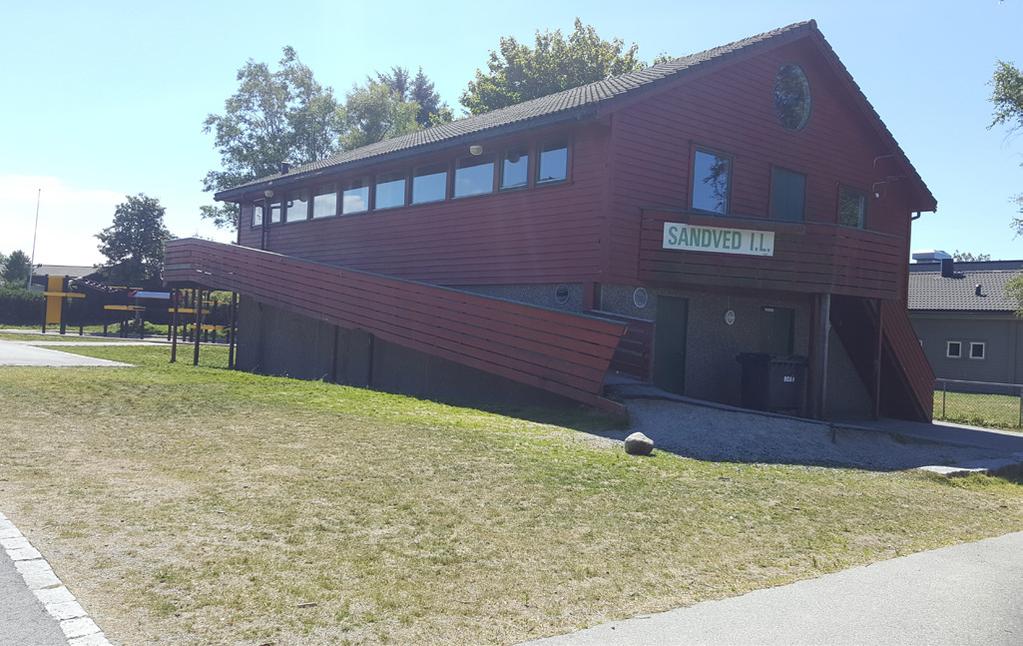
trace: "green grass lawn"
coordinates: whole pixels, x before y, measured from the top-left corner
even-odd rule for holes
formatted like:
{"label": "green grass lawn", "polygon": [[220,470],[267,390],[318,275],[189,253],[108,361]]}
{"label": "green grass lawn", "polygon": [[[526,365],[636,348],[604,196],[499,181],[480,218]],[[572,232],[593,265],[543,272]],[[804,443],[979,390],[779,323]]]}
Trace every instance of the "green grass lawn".
{"label": "green grass lawn", "polygon": [[934,419],[976,426],[1015,431],[1020,431],[1020,397],[1014,396],[950,392],[944,393],[940,390],[935,392],[934,401]]}
{"label": "green grass lawn", "polygon": [[813,467],[702,462],[659,452],[653,458],[629,458],[619,446],[562,426],[599,427],[610,422],[578,411],[557,412],[558,426],[353,388],[227,371],[225,348],[204,348],[202,367],[168,363],[166,347],[79,347],[74,352],[132,363],[136,369],[0,368],[0,508],[31,538],[112,639],[122,643],[508,643],[567,631],[604,621],[742,593],[906,553],[1023,529],[1023,486],[987,477],[948,480],[911,473],[881,473]]}

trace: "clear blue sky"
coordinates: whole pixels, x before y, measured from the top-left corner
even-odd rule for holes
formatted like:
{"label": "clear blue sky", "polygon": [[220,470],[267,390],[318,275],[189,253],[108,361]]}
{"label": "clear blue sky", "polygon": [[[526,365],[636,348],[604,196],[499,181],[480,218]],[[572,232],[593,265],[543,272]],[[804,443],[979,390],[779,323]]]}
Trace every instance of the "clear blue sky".
{"label": "clear blue sky", "polygon": [[872,2],[650,1],[639,3],[568,2],[444,3],[239,2],[6,2],[2,4],[0,139],[0,251],[30,247],[36,188],[44,187],[37,262],[86,263],[100,261],[91,235],[109,223],[113,207],[125,193],[143,192],[159,198],[168,208],[168,225],[176,235],[218,235],[199,220],[198,207],[210,199],[201,192],[200,178],[218,163],[210,135],[202,134],[201,122],[235,90],[235,71],[247,58],[276,62],[284,45],[293,45],[322,82],[341,94],[371,71],[396,64],[425,68],[443,97],[455,108],[461,90],[503,34],[529,39],[537,28],[570,28],[575,15],[596,26],[601,35],[638,43],[644,59],[665,51],[680,56],[812,16],[892,131],[939,200],[939,211],[914,225],[913,247],[988,252],[996,258],[1023,258],[1023,240],[1015,240],[1009,226],[1014,210],[1009,197],[1023,191],[1023,137],[1007,138],[1005,131],[990,131],[989,79],[997,58],[1023,63],[1023,0]]}

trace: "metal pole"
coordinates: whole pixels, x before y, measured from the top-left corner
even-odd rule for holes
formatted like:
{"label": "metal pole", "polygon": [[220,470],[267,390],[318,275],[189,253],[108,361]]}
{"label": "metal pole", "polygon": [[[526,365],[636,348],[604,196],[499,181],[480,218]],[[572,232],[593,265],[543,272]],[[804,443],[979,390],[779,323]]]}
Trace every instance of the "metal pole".
{"label": "metal pole", "polygon": [[229,317],[228,332],[229,353],[228,364],[228,369],[234,369],[235,365],[236,331],[236,321],[238,305],[238,298],[236,292],[232,292]]}
{"label": "metal pole", "polygon": [[1023,387],[1020,390],[1020,401],[1019,420],[1018,427],[1023,427]]}
{"label": "metal pole", "polygon": [[195,300],[194,344],[193,357],[193,365],[198,367],[200,352],[200,338],[202,307],[202,289],[194,290]]}
{"label": "metal pole", "polygon": [[[31,255],[30,262],[30,269],[28,279],[26,285],[26,289],[30,289],[34,268],[34,257],[35,255],[39,216],[41,196],[41,187],[37,191],[37,206],[35,216],[35,220]],[[44,324],[44,333],[45,331],[45,322]]]}
{"label": "metal pole", "polygon": [[172,290],[171,298],[172,314],[170,331],[171,333],[171,352],[170,363],[176,363],[177,346],[177,320],[179,305],[179,297],[177,287]]}
{"label": "metal pole", "polygon": [[941,414],[942,419],[946,419],[946,409],[947,387],[947,382],[942,381],[942,416]]}

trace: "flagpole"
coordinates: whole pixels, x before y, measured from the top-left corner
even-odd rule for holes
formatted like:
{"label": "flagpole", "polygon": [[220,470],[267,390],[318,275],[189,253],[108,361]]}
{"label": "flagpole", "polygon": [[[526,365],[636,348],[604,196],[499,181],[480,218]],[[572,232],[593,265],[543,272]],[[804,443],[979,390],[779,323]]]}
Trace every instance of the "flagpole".
{"label": "flagpole", "polygon": [[29,275],[26,286],[26,289],[31,289],[31,285],[34,269],[34,258],[36,246],[36,242],[38,227],[41,193],[41,188],[39,188],[37,192],[37,206],[35,216],[35,223],[34,227],[32,248],[30,262],[30,268]]}

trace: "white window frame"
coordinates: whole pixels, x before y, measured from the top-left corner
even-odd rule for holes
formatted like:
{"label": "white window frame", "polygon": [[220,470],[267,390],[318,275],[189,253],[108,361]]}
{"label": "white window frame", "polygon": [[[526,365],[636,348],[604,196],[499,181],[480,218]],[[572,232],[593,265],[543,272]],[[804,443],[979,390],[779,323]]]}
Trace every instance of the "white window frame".
{"label": "white window frame", "polygon": [[[969,359],[976,360],[982,360],[986,359],[986,342],[969,342],[969,352],[967,356]],[[976,345],[981,347],[981,356],[977,357],[973,356],[973,349]]]}
{"label": "white window frame", "polygon": [[[962,358],[962,350],[963,342],[961,341],[948,340],[946,343],[946,358],[957,359]],[[951,344],[958,344],[958,353],[954,355],[951,352]]]}

